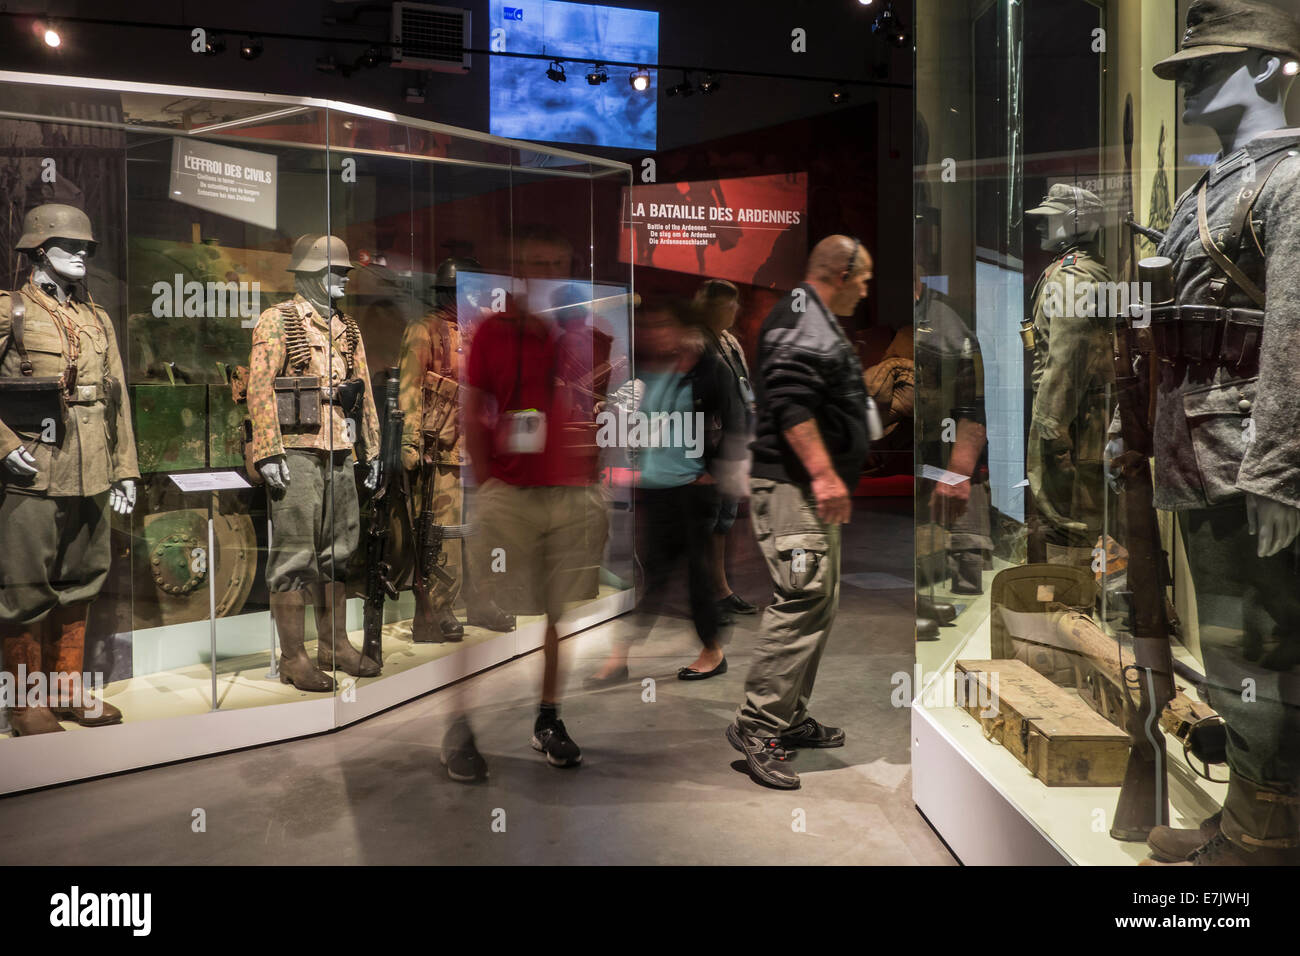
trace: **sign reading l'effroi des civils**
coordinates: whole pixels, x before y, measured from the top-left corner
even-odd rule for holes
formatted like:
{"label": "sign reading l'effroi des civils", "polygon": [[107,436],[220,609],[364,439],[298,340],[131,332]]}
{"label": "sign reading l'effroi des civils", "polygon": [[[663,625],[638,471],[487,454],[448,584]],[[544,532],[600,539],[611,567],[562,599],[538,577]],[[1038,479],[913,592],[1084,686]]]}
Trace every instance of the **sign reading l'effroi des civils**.
{"label": "sign reading l'effroi des civils", "polygon": [[269,229],[276,229],[277,156],[273,155],[176,137],[174,141],[169,195],[174,200]]}

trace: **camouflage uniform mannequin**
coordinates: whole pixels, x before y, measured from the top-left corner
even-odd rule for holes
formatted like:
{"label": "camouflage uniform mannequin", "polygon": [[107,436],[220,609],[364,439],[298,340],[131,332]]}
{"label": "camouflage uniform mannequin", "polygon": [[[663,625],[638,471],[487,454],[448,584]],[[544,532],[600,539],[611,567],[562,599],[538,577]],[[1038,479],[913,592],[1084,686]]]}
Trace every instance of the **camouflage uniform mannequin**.
{"label": "camouflage uniform mannequin", "polygon": [[1107,389],[1114,381],[1112,352],[1113,316],[1106,316],[1111,275],[1098,256],[1097,237],[1103,205],[1093,192],[1061,182],[1052,186],[1041,204],[1025,213],[1038,219],[1043,247],[1057,256],[1041,275],[1033,291],[1033,406],[1026,469],[1037,512],[1045,525],[1047,562],[1088,568],[1092,562],[1092,550],[1102,530],[1104,481],[1103,454],[1110,417]]}
{"label": "camouflage uniform mannequin", "polygon": [[[481,270],[480,264],[472,258],[451,258],[440,264],[435,277],[435,307],[424,318],[408,325],[401,343],[399,403],[404,415],[403,440],[403,467],[413,474],[415,493],[412,497],[413,524],[416,528],[426,495],[433,494],[434,521],[441,526],[462,524],[465,513],[463,473],[469,462],[463,440],[460,401],[464,359],[468,353],[468,336],[459,326],[457,306],[457,270]],[[457,641],[463,638],[464,629],[452,610],[463,585],[469,624],[499,631],[513,630],[515,620],[474,589],[460,539],[443,540],[440,566],[453,581],[449,585],[416,567],[413,588],[417,608],[411,632],[415,642]]]}
{"label": "camouflage uniform mannequin", "polygon": [[[267,566],[267,582],[281,646],[281,680],[307,691],[332,691],[334,682],[314,666],[304,650],[304,614],[308,601],[315,605],[318,636],[317,664],[356,676],[376,676],[380,664],[360,656],[347,638],[344,575],[348,559],[358,546],[360,533],[359,507],[353,474],[355,441],[361,441],[369,468],[365,483],[370,489],[376,485],[379,459],[378,423],[364,347],[354,321],[333,309],[332,300],[342,297],[350,262],[346,244],[334,236],[306,235],[296,241],[288,271],[295,273],[297,293],[292,300],[264,311],[254,329],[247,398],[252,430],[251,459],[269,487],[272,539]],[[323,384],[319,426],[281,427],[274,384],[278,377],[315,376]],[[344,382],[360,379],[363,389],[360,412],[352,419],[336,401],[325,402]]]}
{"label": "camouflage uniform mannequin", "polygon": [[[0,377],[62,376],[66,411],[63,427],[33,430],[6,422],[6,408],[0,403],[0,527],[5,528],[6,546],[0,549],[0,634],[4,669],[15,681],[18,669],[49,675],[48,706],[22,706],[24,688],[18,683],[19,703],[12,712],[13,729],[17,735],[62,731],[58,718],[72,718],[85,727],[120,722],[122,713],[105,702],[87,709],[84,691],[79,700],[60,691],[75,690],[83,668],[87,609],[103,587],[111,563],[108,508],[124,515],[133,511],[138,470],[133,434],[115,331],[109,316],[78,287],[95,244],[88,217],[75,207],[49,203],[29,211],[17,249],[31,256],[35,264],[28,283],[16,293],[0,292]],[[20,344],[14,327],[22,325]]]}
{"label": "camouflage uniform mannequin", "polygon": [[1300,382],[1296,364],[1300,337],[1300,130],[1285,128],[1286,61],[1300,61],[1300,24],[1273,6],[1241,0],[1197,0],[1191,6],[1181,52],[1155,65],[1156,75],[1177,82],[1186,91],[1184,121],[1214,128],[1222,144],[1221,156],[1179,200],[1157,254],[1172,260],[1173,305],[1151,310],[1151,328],[1160,367],[1153,437],[1155,506],[1177,512],[1195,592],[1209,702],[1226,721],[1229,782],[1222,815],[1206,822],[1211,836],[1157,826],[1148,842],[1162,854],[1175,836],[1198,848],[1188,860],[1195,865],[1300,865],[1300,585],[1294,544],[1300,518]]}

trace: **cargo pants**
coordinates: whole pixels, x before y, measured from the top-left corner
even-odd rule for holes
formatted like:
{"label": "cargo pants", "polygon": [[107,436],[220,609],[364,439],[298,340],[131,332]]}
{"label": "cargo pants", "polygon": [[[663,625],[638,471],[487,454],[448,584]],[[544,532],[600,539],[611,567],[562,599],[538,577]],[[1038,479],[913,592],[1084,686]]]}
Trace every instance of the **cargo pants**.
{"label": "cargo pants", "polygon": [[768,567],[774,586],[773,601],[764,611],[745,688],[745,700],[737,713],[736,724],[743,733],[763,737],[777,736],[806,719],[818,667],[836,615],[840,593],[841,561],[841,526],[827,524],[818,517],[812,492],[798,485],[752,477],[750,502],[751,520],[758,545]]}
{"label": "cargo pants", "polygon": [[322,452],[290,448],[285,451],[290,473],[290,483],[283,493],[272,492],[270,496],[271,535],[266,574],[268,589],[273,592],[300,590],[345,578],[350,557],[358,547],[360,534],[359,506],[351,451]]}

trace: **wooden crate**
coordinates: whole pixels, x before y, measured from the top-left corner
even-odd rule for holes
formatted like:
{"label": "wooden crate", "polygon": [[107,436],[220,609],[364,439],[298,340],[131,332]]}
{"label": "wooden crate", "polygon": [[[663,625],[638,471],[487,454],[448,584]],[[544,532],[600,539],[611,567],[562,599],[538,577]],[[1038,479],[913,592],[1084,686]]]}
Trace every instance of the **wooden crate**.
{"label": "wooden crate", "polygon": [[1020,660],[962,660],[956,661],[957,703],[980,720],[986,736],[1005,748],[1047,786],[1117,786],[1122,783],[1129,751],[1128,735],[1091,709],[1074,690],[1059,687]]}

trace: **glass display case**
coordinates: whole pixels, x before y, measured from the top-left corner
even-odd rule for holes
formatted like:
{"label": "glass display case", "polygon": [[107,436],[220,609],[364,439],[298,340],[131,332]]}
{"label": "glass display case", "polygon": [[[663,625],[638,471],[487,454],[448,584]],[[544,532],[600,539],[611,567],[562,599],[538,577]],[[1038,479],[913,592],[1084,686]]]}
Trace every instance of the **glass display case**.
{"label": "glass display case", "polygon": [[[464,370],[477,324],[523,300],[568,343],[577,368],[557,386],[583,396],[588,413],[631,376],[632,257],[618,249],[620,201],[631,180],[628,165],[329,101],[0,72],[0,501],[4,509],[0,606],[7,708],[0,754],[0,791],[20,790],[331,729],[541,646],[541,617],[511,610],[475,554],[474,477],[464,439]],[[591,583],[559,622],[562,636],[623,612],[633,603],[630,504],[619,449],[591,449],[591,484],[607,506],[608,527],[587,529]],[[26,693],[47,676],[47,700]]]}
{"label": "glass display case", "polygon": [[[1133,864],[1149,858],[1171,863],[1196,850],[1253,863],[1282,863],[1300,846],[1296,660],[1300,641],[1290,609],[1297,579],[1294,537],[1258,514],[1294,511],[1287,472],[1297,436],[1277,418],[1296,382],[1293,360],[1270,357],[1288,349],[1286,320],[1270,310],[1289,295],[1282,235],[1290,189],[1300,97],[1285,98],[1296,70],[1294,10],[1265,5],[1243,40],[1194,3],[1174,2],[918,0],[916,14],[915,286],[917,655],[912,719],[915,801],[963,862]],[[1239,72],[1259,101],[1215,113],[1206,102]],[[1240,116],[1269,117],[1247,132]]]}

